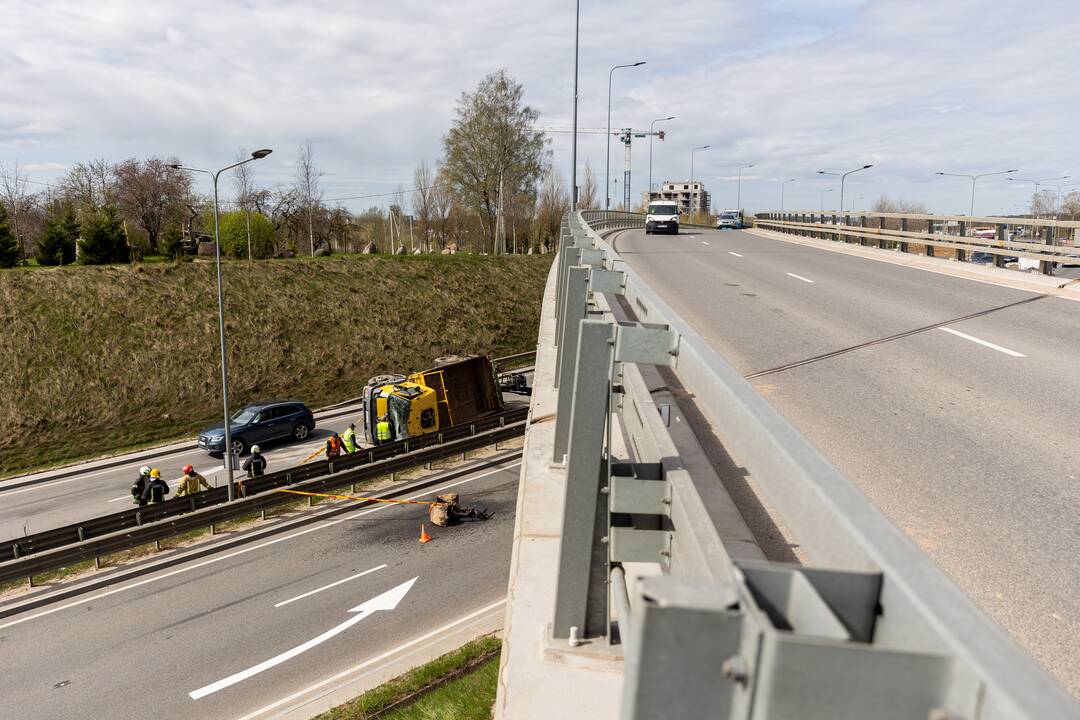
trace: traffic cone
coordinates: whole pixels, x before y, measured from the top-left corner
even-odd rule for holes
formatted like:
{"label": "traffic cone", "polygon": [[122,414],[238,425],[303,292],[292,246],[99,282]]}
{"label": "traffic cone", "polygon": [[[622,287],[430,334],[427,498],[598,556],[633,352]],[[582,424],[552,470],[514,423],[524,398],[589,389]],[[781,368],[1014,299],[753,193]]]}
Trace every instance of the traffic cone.
{"label": "traffic cone", "polygon": [[423,544],[429,542],[433,539],[427,532],[424,524],[422,522],[421,527],[421,531],[419,539],[419,543]]}

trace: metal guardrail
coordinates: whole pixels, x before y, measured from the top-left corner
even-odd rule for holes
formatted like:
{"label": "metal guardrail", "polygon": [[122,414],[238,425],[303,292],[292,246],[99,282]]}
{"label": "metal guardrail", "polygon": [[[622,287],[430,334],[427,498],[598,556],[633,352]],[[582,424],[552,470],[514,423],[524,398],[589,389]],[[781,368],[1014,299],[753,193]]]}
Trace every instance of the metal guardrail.
{"label": "metal guardrail", "polygon": [[[1076,718],[1079,709],[1044,671],[996,626],[629,267],[595,230],[626,226],[627,214],[590,211],[569,215],[564,223],[557,266],[555,383],[558,393],[553,461],[565,466],[566,490],[551,641],[570,653],[581,641],[624,640],[625,664],[621,717],[625,720],[680,717],[739,718],[848,718],[960,720]],[[731,453],[753,477],[813,565],[803,567],[730,558],[641,375],[639,364],[668,366]],[[623,562],[658,562],[664,574],[640,580],[632,597],[626,595]],[[615,322],[609,302],[618,295],[642,322]],[[614,457],[611,439],[617,427],[624,434],[631,457]]]}
{"label": "metal guardrail", "polygon": [[[258,495],[274,489],[311,481],[322,487],[351,482],[353,474],[346,474],[357,469],[364,471],[357,478],[389,472],[420,462],[426,462],[504,439],[501,435],[492,440],[490,433],[523,423],[529,409],[522,405],[471,424],[452,427],[441,432],[377,446],[330,461],[320,461],[294,467],[244,481],[250,498],[228,504],[227,488],[219,487],[189,496],[124,511],[7,541],[0,545],[0,581],[28,577],[82,560],[140,545],[276,504],[295,501],[295,497],[275,493],[265,502],[251,503]],[[89,540],[113,536],[127,531],[126,539],[94,555],[51,556],[43,565],[29,561],[51,551],[74,546],[90,547]],[[407,465],[390,462],[399,456]],[[198,513],[211,507],[221,512]],[[246,508],[233,513],[232,507]]]}
{"label": "metal guardrail", "polygon": [[[1079,232],[1080,223],[1068,221],[1044,221],[1007,218],[978,218],[870,212],[837,214],[833,213],[786,212],[758,214],[756,227],[787,233],[863,244],[874,243],[880,248],[898,249],[908,253],[910,245],[923,245],[928,256],[933,256],[936,248],[954,249],[958,260],[965,261],[969,255],[986,255],[992,257],[995,265],[1001,268],[1010,257],[1037,260],[1042,274],[1052,274],[1054,264],[1080,263],[1080,247],[1066,244],[1058,234],[1059,228]],[[1011,227],[1026,228],[1033,237],[1032,242],[1011,240],[1007,229]],[[969,235],[975,227],[993,227],[995,238],[980,238]],[[934,230],[953,222],[958,235],[950,235]],[[1041,241],[1033,240],[1041,234]]]}

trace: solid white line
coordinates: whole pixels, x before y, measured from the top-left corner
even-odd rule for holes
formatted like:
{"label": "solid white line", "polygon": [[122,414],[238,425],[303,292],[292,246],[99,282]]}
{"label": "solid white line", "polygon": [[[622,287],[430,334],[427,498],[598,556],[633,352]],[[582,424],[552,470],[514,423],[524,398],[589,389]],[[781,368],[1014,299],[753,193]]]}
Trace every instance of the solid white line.
{"label": "solid white line", "polygon": [[272,607],[278,608],[328,589],[335,587],[344,583],[382,569],[388,566],[386,563],[381,565],[329,584],[276,604]]}
{"label": "solid white line", "polygon": [[[336,525],[347,520],[395,507],[402,507],[397,504],[387,504],[344,516],[298,532],[244,548],[224,555],[215,556],[201,562],[184,566],[168,572],[126,585],[64,605],[56,607],[0,625],[0,630],[67,609],[91,602],[127,590],[132,589],[256,550]],[[440,488],[423,492],[405,499],[415,499],[440,493],[444,490],[521,465],[519,461],[509,465],[504,465],[487,472],[445,485]]]}
{"label": "solid white line", "polygon": [[1021,358],[1026,357],[1026,355],[961,332],[947,327],[940,327],[939,329],[946,332],[984,346],[998,351],[1011,356]]}
{"label": "solid white line", "polygon": [[239,720],[252,720],[323,687],[364,669],[381,662],[403,651],[449,631],[505,604],[506,599],[504,598],[443,626],[399,645],[379,655],[303,689],[238,719]]}
{"label": "solid white line", "polygon": [[130,499],[132,497],[130,494],[123,496],[117,498],[111,499],[106,502],[111,503],[126,499]]}
{"label": "solid white line", "polygon": [[738,257],[744,257],[744,256],[738,253],[733,251],[729,251],[729,254]]}
{"label": "solid white line", "polygon": [[786,275],[797,279],[807,283],[814,283],[814,281],[809,279],[793,273],[787,272]]}

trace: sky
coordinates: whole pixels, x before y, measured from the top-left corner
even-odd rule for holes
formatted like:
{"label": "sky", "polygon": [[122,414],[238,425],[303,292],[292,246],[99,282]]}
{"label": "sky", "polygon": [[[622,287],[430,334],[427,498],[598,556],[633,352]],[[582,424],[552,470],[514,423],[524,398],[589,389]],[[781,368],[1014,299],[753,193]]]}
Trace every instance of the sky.
{"label": "sky", "polygon": [[[926,205],[932,212],[967,213],[972,181],[934,175],[939,171],[970,174],[1014,169],[1019,180],[1070,177],[1050,184],[1080,183],[1080,17],[1075,0],[684,0],[674,4],[631,0],[581,0],[578,127],[605,128],[609,71],[613,65],[645,61],[645,65],[613,72],[611,126],[647,129],[654,118],[677,117],[661,124],[667,138],[653,144],[653,182],[689,179],[692,147],[711,146],[694,154],[694,174],[712,194],[714,210],[741,204],[750,211],[778,210],[782,179],[786,209],[837,208],[839,179],[818,174],[875,165],[846,180],[845,208],[865,209],[882,195]],[[460,93],[473,90],[485,74],[504,68],[520,82],[542,128],[570,128],[573,96],[574,3],[568,0],[476,0],[454,2],[342,0],[154,0],[4,0],[0,7],[0,164],[19,163],[36,183],[51,182],[75,161],[161,156],[212,169],[232,163],[241,151],[267,147],[275,153],[251,166],[259,187],[290,183],[299,147],[311,139],[327,201],[357,211],[389,201],[385,194],[410,185],[417,161],[437,162]],[[1023,213],[1034,185],[994,176],[979,180],[975,214]],[[579,135],[579,181],[587,161],[604,183],[605,135]],[[632,146],[632,197],[637,203],[648,182],[649,142],[639,138]],[[550,161],[569,181],[570,133],[551,133]],[[623,145],[611,142],[612,195],[622,197]],[[198,189],[209,192],[209,179],[197,177]],[[223,196],[232,193],[223,175]]]}

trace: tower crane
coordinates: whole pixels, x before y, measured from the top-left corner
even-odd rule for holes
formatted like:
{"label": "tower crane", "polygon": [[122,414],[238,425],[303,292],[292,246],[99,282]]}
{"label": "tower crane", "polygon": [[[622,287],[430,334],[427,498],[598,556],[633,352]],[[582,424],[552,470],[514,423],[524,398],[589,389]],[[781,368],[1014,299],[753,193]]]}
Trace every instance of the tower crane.
{"label": "tower crane", "polygon": [[[651,131],[628,128],[612,129],[609,134],[616,137],[624,144],[624,207],[629,211],[631,207],[630,201],[631,175],[631,146],[633,138],[644,138],[652,135],[663,141],[665,137],[665,130],[659,130]],[[608,135],[608,130],[604,128],[578,128],[577,133],[582,134],[593,134]],[[538,127],[537,130],[553,133],[573,133],[573,128]],[[571,189],[572,193],[576,194],[576,189]]]}

